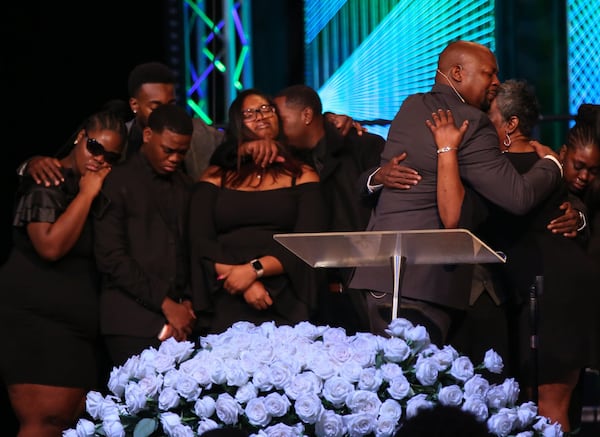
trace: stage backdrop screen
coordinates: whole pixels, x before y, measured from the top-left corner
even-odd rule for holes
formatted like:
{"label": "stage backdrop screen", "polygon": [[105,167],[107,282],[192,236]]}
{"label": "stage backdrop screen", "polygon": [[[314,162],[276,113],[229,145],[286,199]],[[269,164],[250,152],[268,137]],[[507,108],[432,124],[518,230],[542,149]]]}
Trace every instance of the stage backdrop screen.
{"label": "stage backdrop screen", "polygon": [[493,0],[439,0],[435,2],[428,0],[305,0],[305,57],[306,83],[319,91],[325,110],[349,115],[358,120],[364,121],[370,132],[377,133],[386,138],[389,125],[404,99],[410,94],[429,90],[433,83],[438,55],[449,42],[458,39],[477,41],[495,51],[495,5]]}

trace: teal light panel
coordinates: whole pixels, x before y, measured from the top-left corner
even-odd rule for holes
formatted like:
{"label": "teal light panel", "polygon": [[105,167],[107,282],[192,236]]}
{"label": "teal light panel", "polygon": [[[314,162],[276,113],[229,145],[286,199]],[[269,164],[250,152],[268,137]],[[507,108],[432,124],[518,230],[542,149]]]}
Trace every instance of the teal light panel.
{"label": "teal light panel", "polygon": [[569,109],[572,114],[576,114],[581,103],[591,103],[600,104],[600,0],[567,0],[568,64],[569,86]]}
{"label": "teal light panel", "polygon": [[[312,29],[310,37],[305,37],[306,83],[319,91],[325,110],[349,115],[358,120],[392,120],[406,96],[414,93],[426,91],[432,86],[439,53],[451,41],[462,39],[480,42],[495,51],[495,27],[494,0],[435,1],[435,8],[430,0],[346,0],[341,7],[339,1],[331,1],[336,6],[329,9],[325,0],[305,0],[306,29]],[[388,126],[368,125],[369,130],[386,137]],[[321,29],[315,35],[314,29]],[[320,10],[328,13],[316,13]]]}
{"label": "teal light panel", "polygon": [[346,2],[346,0],[333,0],[329,1],[315,1],[310,8],[306,8],[306,14],[305,21],[306,25],[305,30],[305,43],[308,44],[314,39],[330,20]]}

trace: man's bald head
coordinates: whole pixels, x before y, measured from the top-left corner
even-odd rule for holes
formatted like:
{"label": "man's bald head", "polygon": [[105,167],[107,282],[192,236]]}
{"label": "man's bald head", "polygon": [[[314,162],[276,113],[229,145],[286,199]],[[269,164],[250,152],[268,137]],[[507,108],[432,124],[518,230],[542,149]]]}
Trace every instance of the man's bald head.
{"label": "man's bald head", "polygon": [[449,44],[442,52],[439,57],[438,64],[438,68],[442,71],[446,71],[455,65],[463,64],[467,62],[472,61],[478,57],[483,53],[489,55],[494,56],[490,50],[485,46],[481,44],[473,42],[460,40]]}
{"label": "man's bald head", "polygon": [[435,82],[439,84],[450,85],[458,93],[465,103],[469,104],[485,111],[489,108],[489,104],[494,97],[499,81],[497,76],[498,70],[496,59],[490,49],[481,44],[468,41],[456,41],[448,45],[439,56],[438,67]]}

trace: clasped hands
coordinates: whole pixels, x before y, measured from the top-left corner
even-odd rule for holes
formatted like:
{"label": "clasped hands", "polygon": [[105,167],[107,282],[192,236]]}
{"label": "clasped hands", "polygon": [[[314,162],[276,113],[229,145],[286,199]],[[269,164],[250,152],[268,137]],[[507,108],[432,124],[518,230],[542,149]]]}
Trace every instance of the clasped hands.
{"label": "clasped hands", "polygon": [[223,280],[223,289],[228,293],[232,295],[241,294],[248,305],[257,310],[264,310],[270,307],[273,303],[272,298],[261,281],[257,279],[256,272],[249,263],[238,265],[233,265],[217,263],[216,265],[219,280]]}
{"label": "clasped hands", "polygon": [[169,297],[165,297],[161,306],[162,311],[171,329],[167,338],[171,336],[175,338],[178,341],[185,341],[191,335],[196,322],[196,316],[190,300],[185,300],[178,302]]}

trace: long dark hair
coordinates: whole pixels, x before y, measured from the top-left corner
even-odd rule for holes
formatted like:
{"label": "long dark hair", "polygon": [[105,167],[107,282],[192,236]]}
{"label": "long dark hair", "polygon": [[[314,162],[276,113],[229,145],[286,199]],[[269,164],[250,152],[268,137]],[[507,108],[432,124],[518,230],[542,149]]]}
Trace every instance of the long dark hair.
{"label": "long dark hair", "polygon": [[[238,149],[242,143],[260,139],[257,135],[248,128],[242,119],[242,109],[244,101],[248,96],[255,95],[262,97],[271,105],[276,108],[272,98],[256,89],[248,89],[241,92],[231,104],[228,113],[229,120],[226,131],[224,143],[219,146],[211,158],[210,163],[221,168],[216,172],[221,176],[222,184],[238,188],[253,172],[264,172],[272,175],[274,179],[283,174],[298,178],[302,173],[301,163],[290,155],[283,131],[281,120],[276,110],[274,115],[277,119],[280,134],[273,140],[278,144],[279,154],[286,159],[283,163],[275,162],[264,170],[254,163],[251,156],[238,156]],[[257,178],[256,186],[260,186],[262,179]]]}

